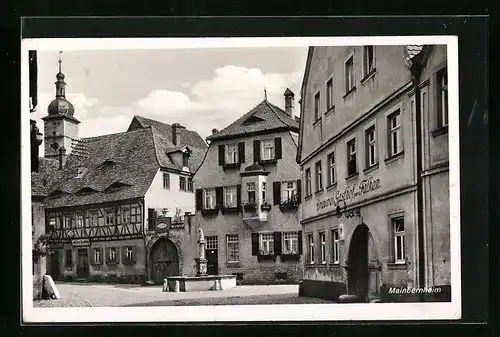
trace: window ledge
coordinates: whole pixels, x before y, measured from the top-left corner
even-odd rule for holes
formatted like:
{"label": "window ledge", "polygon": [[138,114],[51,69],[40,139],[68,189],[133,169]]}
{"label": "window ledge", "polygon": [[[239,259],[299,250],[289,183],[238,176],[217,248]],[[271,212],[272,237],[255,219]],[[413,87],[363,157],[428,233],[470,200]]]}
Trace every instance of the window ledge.
{"label": "window ledge", "polygon": [[325,113],[325,117],[326,116],[334,112],[335,110],[335,104],[333,105],[329,108],[327,110]]}
{"label": "window ledge", "polygon": [[259,161],[259,164],[262,165],[273,165],[277,163],[277,159],[273,158],[274,159],[263,159]]}
{"label": "window ledge", "polygon": [[330,190],[336,187],[337,187],[337,182],[335,182],[327,186],[326,187],[327,190]]}
{"label": "window ledge", "polygon": [[315,127],[319,124],[320,124],[322,120],[321,117],[317,119],[312,123],[313,127]]}
{"label": "window ledge", "polygon": [[407,269],[407,264],[406,262],[402,263],[388,262],[387,265],[388,269],[390,270]]}
{"label": "window ledge", "polygon": [[231,268],[240,268],[240,263],[238,262],[227,262],[226,265],[226,267]]}
{"label": "window ledge", "polygon": [[345,178],[346,181],[351,181],[358,178],[359,174],[358,172],[355,173]]}
{"label": "window ledge", "polygon": [[305,266],[305,268],[312,269],[316,267],[317,266],[313,263],[307,263]]}
{"label": "window ledge", "polygon": [[353,86],[350,90],[346,92],[346,93],[343,97],[344,100],[348,98],[350,95],[356,91],[356,86]]}
{"label": "window ledge", "polygon": [[257,257],[259,262],[260,261],[275,261],[276,259],[276,255],[272,254],[274,255],[269,254],[271,255],[258,255]]}
{"label": "window ledge", "polygon": [[369,81],[372,77],[373,78],[376,72],[376,68],[373,68],[369,73],[365,75],[361,81],[360,81],[362,85]]}
{"label": "window ledge", "polygon": [[366,174],[371,172],[379,168],[379,164],[378,162],[372,165],[373,166],[368,167],[362,171],[364,172],[362,173]]}
{"label": "window ledge", "polygon": [[400,152],[389,157],[385,159],[385,163],[388,164],[393,162],[403,157],[404,155],[404,151],[400,151]]}
{"label": "window ledge", "polygon": [[300,259],[300,254],[296,253],[297,254],[282,254],[281,257],[281,261],[299,261]]}
{"label": "window ledge", "polygon": [[109,265],[115,266],[118,265],[118,261],[107,261],[106,264]]}
{"label": "window ledge", "polygon": [[338,262],[331,262],[330,261],[329,266],[336,269],[340,269],[340,263]]}
{"label": "window ledge", "polygon": [[136,261],[126,261],[122,262],[124,265],[132,265],[136,263]]}
{"label": "window ledge", "polygon": [[324,192],[323,188],[319,190],[318,190],[313,194],[317,195],[322,194]]}
{"label": "window ledge", "polygon": [[225,213],[237,213],[241,211],[241,207],[237,206],[233,207],[225,207],[221,208],[221,212],[224,214]]}
{"label": "window ledge", "polygon": [[444,134],[447,134],[448,132],[448,125],[447,125],[436,128],[435,130],[431,131],[432,136],[435,138]]}
{"label": "window ledge", "polygon": [[306,195],[304,198],[304,200],[308,200],[312,198],[312,194],[308,194],[310,195]]}
{"label": "window ledge", "polygon": [[225,163],[223,166],[223,170],[230,169],[239,169],[241,165],[242,164],[238,162],[236,163]]}
{"label": "window ledge", "polygon": [[211,209],[202,209],[201,211],[202,215],[216,215],[218,212],[219,211],[218,208],[215,208]]}
{"label": "window ledge", "polygon": [[317,266],[317,268],[321,269],[325,269],[327,267],[327,263],[325,262],[321,262],[323,263],[318,263]]}

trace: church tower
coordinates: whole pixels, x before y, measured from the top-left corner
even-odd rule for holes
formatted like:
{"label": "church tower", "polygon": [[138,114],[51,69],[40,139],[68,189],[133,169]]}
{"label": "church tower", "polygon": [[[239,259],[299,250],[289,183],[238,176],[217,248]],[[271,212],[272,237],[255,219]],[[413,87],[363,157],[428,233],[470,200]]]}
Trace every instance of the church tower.
{"label": "church tower", "polygon": [[62,52],[59,53],[59,71],[56,76],[57,81],[55,82],[56,92],[55,99],[48,105],[48,115],[42,118],[44,122],[44,144],[45,157],[50,158],[58,157],[61,153],[64,157],[71,153],[74,141],[78,140],[78,125],[80,122],[74,116],[74,106],[65,98],[65,89],[66,83],[64,82],[65,76],[61,70],[62,61],[61,56]]}

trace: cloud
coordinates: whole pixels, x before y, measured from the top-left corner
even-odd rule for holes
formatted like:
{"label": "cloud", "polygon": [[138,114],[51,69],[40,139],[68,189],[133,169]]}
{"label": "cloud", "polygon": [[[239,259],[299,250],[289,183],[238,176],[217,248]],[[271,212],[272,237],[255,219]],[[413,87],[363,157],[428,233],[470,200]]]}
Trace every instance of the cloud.
{"label": "cloud", "polygon": [[[79,131],[80,137],[88,137],[125,131],[134,115],[139,115],[155,119],[171,124],[177,122],[185,126],[189,129],[197,131],[203,137],[208,136],[213,128],[222,129],[250,110],[264,99],[264,88],[266,88],[268,100],[283,109],[284,103],[283,94],[287,87],[298,93],[302,76],[300,71],[289,73],[263,73],[259,68],[247,68],[232,65],[228,65],[214,70],[212,78],[192,83],[187,82],[180,84],[187,92],[169,90],[162,88],[154,89],[146,96],[139,99],[131,106],[122,106],[100,105],[98,98],[88,97],[83,93],[68,94],[67,98],[72,102],[75,108],[75,117],[80,120]],[[39,107],[47,107],[54,95],[41,94]],[[33,117],[38,119],[47,114],[46,108],[37,111]],[[39,128],[43,130],[43,123],[39,122]]]}

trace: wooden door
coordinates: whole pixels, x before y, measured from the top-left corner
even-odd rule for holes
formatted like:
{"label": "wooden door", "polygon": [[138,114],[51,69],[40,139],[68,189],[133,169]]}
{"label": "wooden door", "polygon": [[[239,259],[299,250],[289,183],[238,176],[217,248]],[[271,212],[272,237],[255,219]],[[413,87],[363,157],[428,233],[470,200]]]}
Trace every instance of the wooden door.
{"label": "wooden door", "polygon": [[218,250],[216,249],[209,249],[211,250],[206,250],[207,266],[207,274],[210,275],[217,275],[218,273]]}
{"label": "wooden door", "polygon": [[60,252],[59,250],[55,250],[50,257],[50,274],[53,279],[56,280],[60,278],[60,262],[59,260]]}
{"label": "wooden door", "polygon": [[81,278],[85,278],[89,276],[89,271],[88,254],[88,250],[86,249],[78,249],[77,256],[77,277]]}
{"label": "wooden door", "polygon": [[163,279],[168,276],[179,276],[179,266],[178,255],[177,250],[175,246],[170,240],[166,239],[159,239],[153,247],[151,255],[152,263],[152,278],[155,283],[159,284],[163,283]]}

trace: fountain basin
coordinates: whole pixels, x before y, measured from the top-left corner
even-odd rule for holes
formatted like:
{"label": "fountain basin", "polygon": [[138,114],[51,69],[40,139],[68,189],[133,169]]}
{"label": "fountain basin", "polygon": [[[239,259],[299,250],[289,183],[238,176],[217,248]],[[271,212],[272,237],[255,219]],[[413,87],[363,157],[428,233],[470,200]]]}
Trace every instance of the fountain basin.
{"label": "fountain basin", "polygon": [[168,291],[174,291],[175,287],[175,282],[178,281],[179,283],[179,291],[182,292],[198,291],[217,290],[224,290],[232,288],[236,286],[236,275],[200,275],[198,276],[173,276],[167,277]]}

